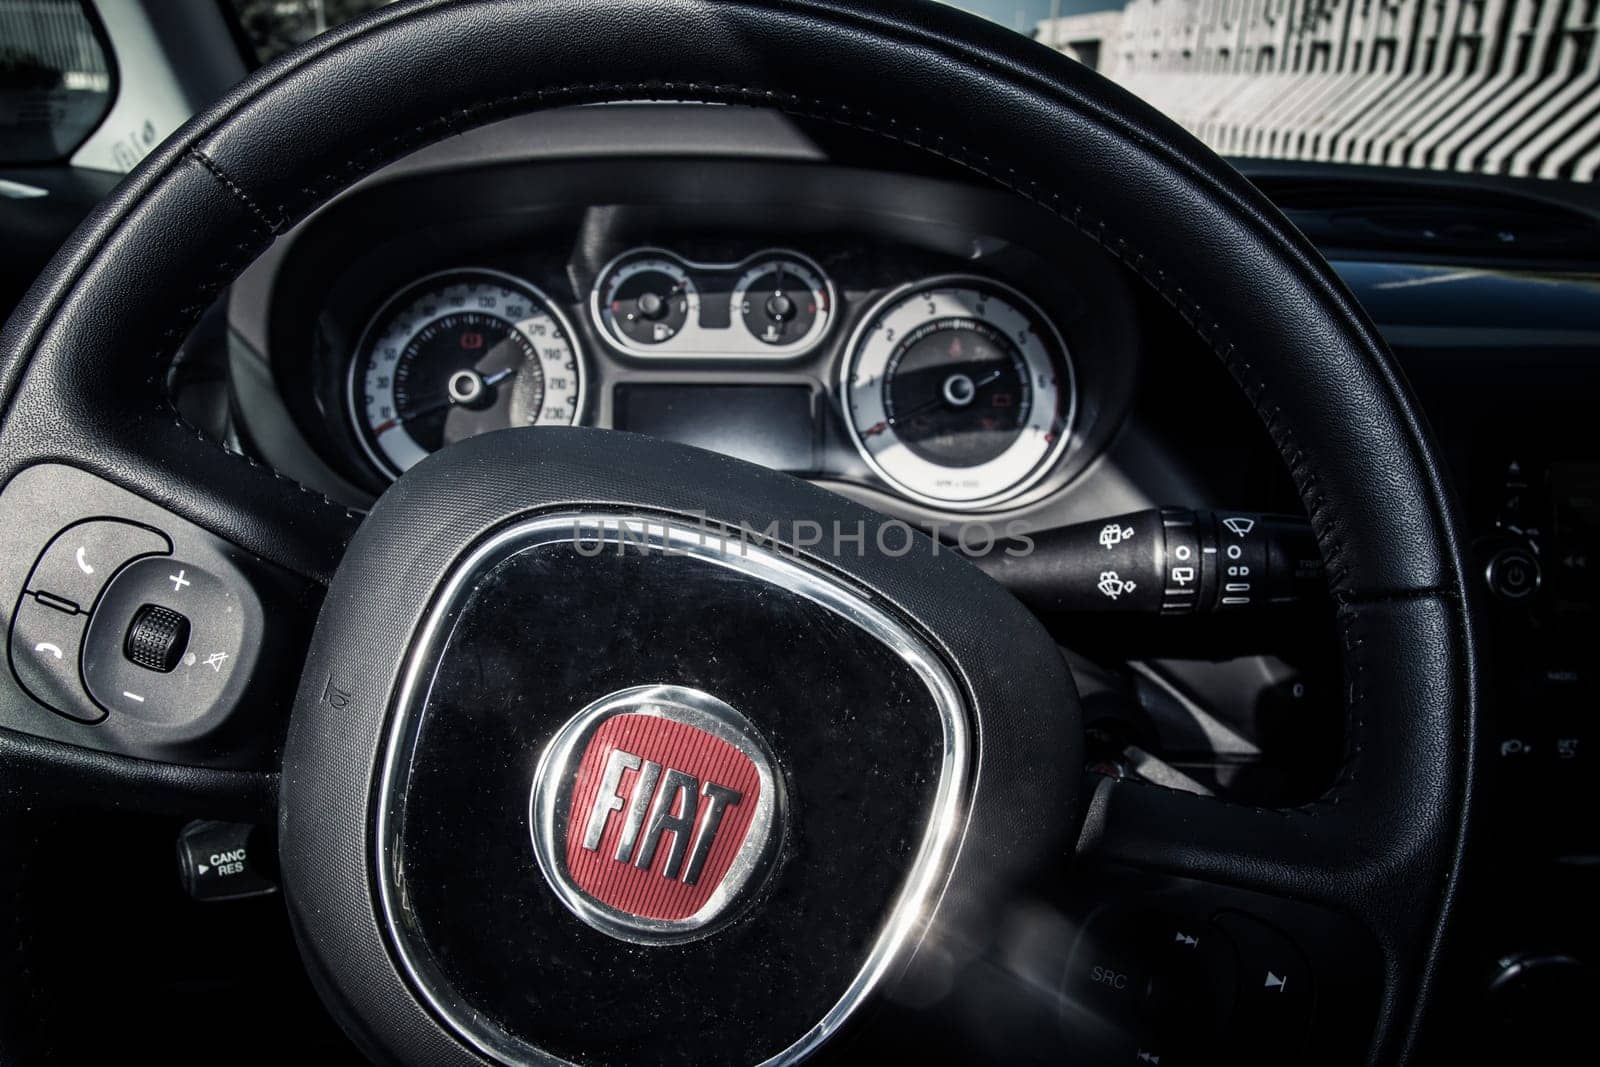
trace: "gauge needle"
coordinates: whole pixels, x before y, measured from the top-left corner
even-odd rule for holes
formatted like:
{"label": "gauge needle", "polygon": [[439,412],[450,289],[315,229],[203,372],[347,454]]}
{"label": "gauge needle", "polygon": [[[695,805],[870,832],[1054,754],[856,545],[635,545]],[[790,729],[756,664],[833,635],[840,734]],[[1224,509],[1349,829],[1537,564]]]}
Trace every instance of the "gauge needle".
{"label": "gauge needle", "polygon": [[[912,418],[936,407],[945,402],[942,393],[933,398],[906,411],[897,413],[888,421],[892,425],[902,420]],[[988,376],[974,383],[973,388],[974,396],[977,391],[999,379],[1004,374],[1003,369],[994,371]]]}
{"label": "gauge needle", "polygon": [[[448,396],[421,407],[400,413],[395,417],[373,428],[374,437],[381,436],[389,431],[414,420],[445,410],[459,403],[454,397]],[[516,368],[506,368],[482,378],[483,387],[494,387],[517,374]]]}

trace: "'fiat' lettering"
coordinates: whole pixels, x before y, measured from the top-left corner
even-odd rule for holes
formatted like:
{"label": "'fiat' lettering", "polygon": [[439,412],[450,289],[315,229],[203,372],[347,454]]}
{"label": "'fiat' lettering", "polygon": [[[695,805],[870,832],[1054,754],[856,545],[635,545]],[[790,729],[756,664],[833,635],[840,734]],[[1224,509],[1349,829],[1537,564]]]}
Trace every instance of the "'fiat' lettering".
{"label": "'fiat' lettering", "polygon": [[[668,835],[667,856],[661,871],[663,877],[690,885],[697,884],[727,811],[742,801],[742,793],[707,779],[703,783],[694,776],[617,748],[609,753],[598,793],[587,818],[582,848],[597,853],[611,816],[622,813],[625,820],[613,858],[617,862],[632,863],[641,870],[649,870]],[[627,791],[621,791],[623,775],[628,771],[636,772]]]}

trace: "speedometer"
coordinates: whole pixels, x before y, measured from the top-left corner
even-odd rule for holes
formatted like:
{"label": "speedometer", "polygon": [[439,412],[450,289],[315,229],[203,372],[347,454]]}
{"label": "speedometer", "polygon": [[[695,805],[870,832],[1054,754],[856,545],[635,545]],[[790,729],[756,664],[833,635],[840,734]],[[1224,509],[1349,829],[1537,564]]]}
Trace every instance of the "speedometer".
{"label": "speedometer", "polygon": [[922,502],[958,510],[972,510],[1001,504],[1035,486],[1053,467],[1066,446],[1073,421],[1075,393],[1071,364],[1060,334],[1037,307],[1016,291],[984,278],[953,276],[925,280],[889,293],[864,317],[852,340],[843,374],[842,388],[849,431],[863,458],[881,477],[905,495]]}
{"label": "speedometer", "polygon": [[463,438],[510,426],[571,424],[580,416],[583,397],[583,368],[573,332],[562,314],[544,293],[526,281],[493,270],[453,270],[422,278],[385,303],[365,329],[350,370],[350,410],[358,437],[374,465],[395,477],[430,453]]}

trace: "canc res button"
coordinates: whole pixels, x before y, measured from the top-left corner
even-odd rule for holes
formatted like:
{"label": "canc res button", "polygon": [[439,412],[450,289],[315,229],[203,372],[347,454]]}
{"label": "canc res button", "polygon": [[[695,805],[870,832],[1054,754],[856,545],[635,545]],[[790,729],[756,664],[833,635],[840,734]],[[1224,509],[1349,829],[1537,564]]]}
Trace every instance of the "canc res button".
{"label": "canc res button", "polygon": [[623,690],[586,707],[556,735],[539,764],[530,801],[532,840],[543,873],[564,904],[585,922],[615,937],[649,943],[669,943],[703,935],[729,919],[765,878],[780,834],[781,791],[764,743],[744,716],[711,695],[685,687],[651,686]]}

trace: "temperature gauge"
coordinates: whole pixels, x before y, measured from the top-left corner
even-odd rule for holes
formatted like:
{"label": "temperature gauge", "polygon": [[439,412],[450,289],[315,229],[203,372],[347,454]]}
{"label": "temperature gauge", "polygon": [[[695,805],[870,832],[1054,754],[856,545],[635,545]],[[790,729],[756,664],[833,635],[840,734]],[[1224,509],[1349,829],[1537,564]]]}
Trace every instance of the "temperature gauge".
{"label": "temperature gauge", "polygon": [[731,318],[741,322],[750,335],[763,344],[776,350],[789,351],[807,348],[826,333],[832,314],[831,293],[819,270],[791,252],[755,261],[739,275],[731,301]]}

